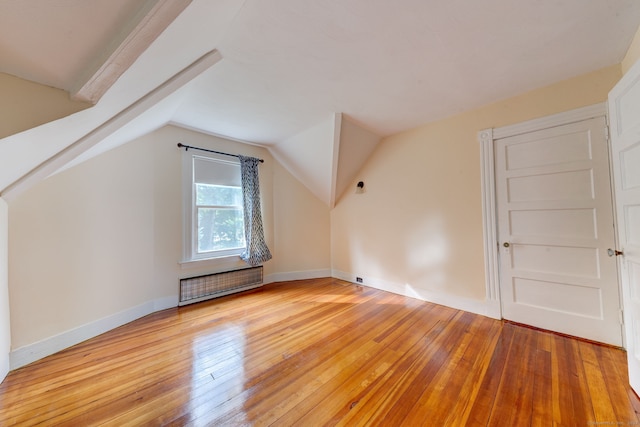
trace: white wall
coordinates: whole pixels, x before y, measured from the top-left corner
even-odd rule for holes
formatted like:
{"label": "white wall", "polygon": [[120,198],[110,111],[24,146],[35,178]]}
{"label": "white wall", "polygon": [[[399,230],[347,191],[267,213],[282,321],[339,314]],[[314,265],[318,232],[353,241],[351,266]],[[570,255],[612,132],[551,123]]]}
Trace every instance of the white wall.
{"label": "white wall", "polygon": [[386,290],[480,313],[488,313],[484,304],[486,289],[485,285],[480,174],[480,149],[476,133],[483,129],[511,124],[605,101],[609,91],[621,76],[620,66],[616,65],[565,81],[484,107],[385,138],[378,146],[356,178],[366,183],[364,193],[346,192],[331,213],[332,253],[332,267],[335,276],[351,280],[358,276],[364,278],[364,283]]}
{"label": "white wall", "polygon": [[[319,199],[329,206],[331,201],[334,165],[334,152],[336,141],[336,128],[337,116],[331,116],[326,120],[283,141],[274,146],[271,151],[278,161],[282,164]],[[303,169],[300,165],[310,165]]]}
{"label": "white wall", "polygon": [[336,181],[336,202],[346,190],[355,191],[355,187],[350,187],[353,180],[359,181],[355,177],[380,142],[381,137],[353,122],[348,117],[343,117],[341,122],[338,167]]}
{"label": "white wall", "polygon": [[13,76],[5,73],[0,73],[0,92],[2,96],[0,100],[0,139],[23,131],[67,116],[92,106],[90,103],[75,101],[71,100],[68,92]]}
{"label": "white wall", "polygon": [[622,73],[626,74],[629,69],[640,59],[640,27],[639,27],[626,53],[624,58],[621,63]]}
{"label": "white wall", "polygon": [[0,197],[0,382],[4,379],[9,370],[10,365],[9,356],[11,344],[10,315],[9,310],[8,277],[8,206],[4,200]]}
{"label": "white wall", "polygon": [[[322,203],[273,160],[266,149],[168,126],[48,178],[9,203],[9,284],[11,296],[12,368],[38,358],[152,311],[178,304],[178,279],[245,265],[242,261],[185,268],[180,267],[182,236],[181,154],[176,142],[223,151],[265,158],[265,163],[260,166],[261,190],[266,241],[275,257],[264,265],[266,278],[281,277],[293,278],[330,273],[329,236],[329,211]],[[290,255],[306,245],[312,249],[307,257]],[[279,208],[273,208],[277,199]]]}
{"label": "white wall", "polygon": [[316,276],[330,276],[330,221],[329,208],[320,199],[313,197],[307,188],[290,174],[282,165],[274,161],[273,175],[274,197],[274,247],[276,251],[274,258],[276,265],[275,271],[281,273],[274,276],[274,280],[285,280],[295,277],[289,273],[298,272],[308,272]]}

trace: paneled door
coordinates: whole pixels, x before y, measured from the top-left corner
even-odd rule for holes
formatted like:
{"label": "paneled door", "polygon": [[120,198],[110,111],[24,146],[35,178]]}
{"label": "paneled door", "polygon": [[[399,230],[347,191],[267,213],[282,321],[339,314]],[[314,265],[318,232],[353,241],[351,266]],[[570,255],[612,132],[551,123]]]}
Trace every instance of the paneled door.
{"label": "paneled door", "polygon": [[614,221],[605,116],[495,140],[496,189],[502,313],[505,319],[541,328],[618,346],[622,345],[622,327],[620,319],[620,302],[616,260],[608,255],[607,250],[614,247]]}
{"label": "paneled door", "polygon": [[640,395],[640,62],[637,62],[627,73],[609,94],[609,105],[611,125],[612,159],[614,174],[617,223],[617,232],[619,248],[612,253],[619,260],[623,294],[626,343],[630,384],[636,393]]}

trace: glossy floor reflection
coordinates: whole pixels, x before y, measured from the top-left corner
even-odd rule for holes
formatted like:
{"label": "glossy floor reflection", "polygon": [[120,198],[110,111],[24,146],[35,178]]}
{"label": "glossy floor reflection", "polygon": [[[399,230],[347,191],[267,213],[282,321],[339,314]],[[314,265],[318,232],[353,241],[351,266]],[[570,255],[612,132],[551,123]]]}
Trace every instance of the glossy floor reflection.
{"label": "glossy floor reflection", "polygon": [[299,425],[484,425],[592,425],[605,422],[634,424],[639,422],[640,403],[627,384],[624,351],[538,331],[332,279],[320,279],[267,285],[259,290],[153,314],[11,373],[0,387],[0,425],[196,425]]}

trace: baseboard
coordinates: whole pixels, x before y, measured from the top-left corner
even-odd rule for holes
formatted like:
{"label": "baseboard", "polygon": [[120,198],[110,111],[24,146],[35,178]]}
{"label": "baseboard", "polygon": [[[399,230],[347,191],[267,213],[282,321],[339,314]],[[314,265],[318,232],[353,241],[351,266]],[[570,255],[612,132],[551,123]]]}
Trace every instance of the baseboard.
{"label": "baseboard", "polygon": [[[115,328],[157,311],[178,306],[178,295],[156,299],[61,333],[45,339],[19,348],[11,351],[9,357],[9,368],[13,370],[21,367]],[[415,289],[373,278],[363,277],[363,285],[398,294],[498,319],[501,319],[499,302],[474,300],[453,295]],[[263,283],[332,277],[356,283],[355,275],[331,269],[321,269],[291,272],[276,273],[265,276]]]}
{"label": "baseboard", "polygon": [[155,299],[153,302],[153,312],[160,311],[170,308],[177,307],[179,302],[179,295],[176,294],[171,296]]}
{"label": "baseboard", "polygon": [[269,283],[285,281],[301,280],[321,278],[326,277],[331,277],[331,269],[320,269],[318,270],[311,270],[290,272],[280,273],[276,273],[270,274],[265,276],[264,281],[265,284]]}
{"label": "baseboard", "polygon": [[477,300],[444,293],[418,289],[407,286],[381,280],[376,278],[362,277],[363,283],[356,282],[356,276],[350,273],[346,273],[338,270],[332,270],[332,277],[393,293],[414,298],[448,307],[473,313],[496,319],[501,319],[500,306],[498,301],[482,300]]}
{"label": "baseboard", "polygon": [[[156,299],[92,322],[25,346],[12,350],[9,355],[9,369],[13,370],[21,367],[74,345],[154,312],[178,306],[179,296],[175,295]],[[312,270],[269,274],[262,280],[265,284],[274,282],[298,280],[327,277],[331,276],[331,269]]]}
{"label": "baseboard", "polygon": [[125,310],[42,340],[13,350],[9,356],[11,370],[19,368],[47,356],[79,343],[154,312],[177,306],[179,296],[175,296],[159,298]]}

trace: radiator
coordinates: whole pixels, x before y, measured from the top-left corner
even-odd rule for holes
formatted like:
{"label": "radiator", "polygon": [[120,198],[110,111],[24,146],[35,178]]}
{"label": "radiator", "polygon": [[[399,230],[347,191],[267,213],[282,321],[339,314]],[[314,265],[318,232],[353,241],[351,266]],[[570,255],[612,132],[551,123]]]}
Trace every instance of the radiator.
{"label": "radiator", "polygon": [[242,291],[258,287],[263,284],[263,266],[236,270],[188,278],[180,279],[180,294],[179,305],[189,304]]}

